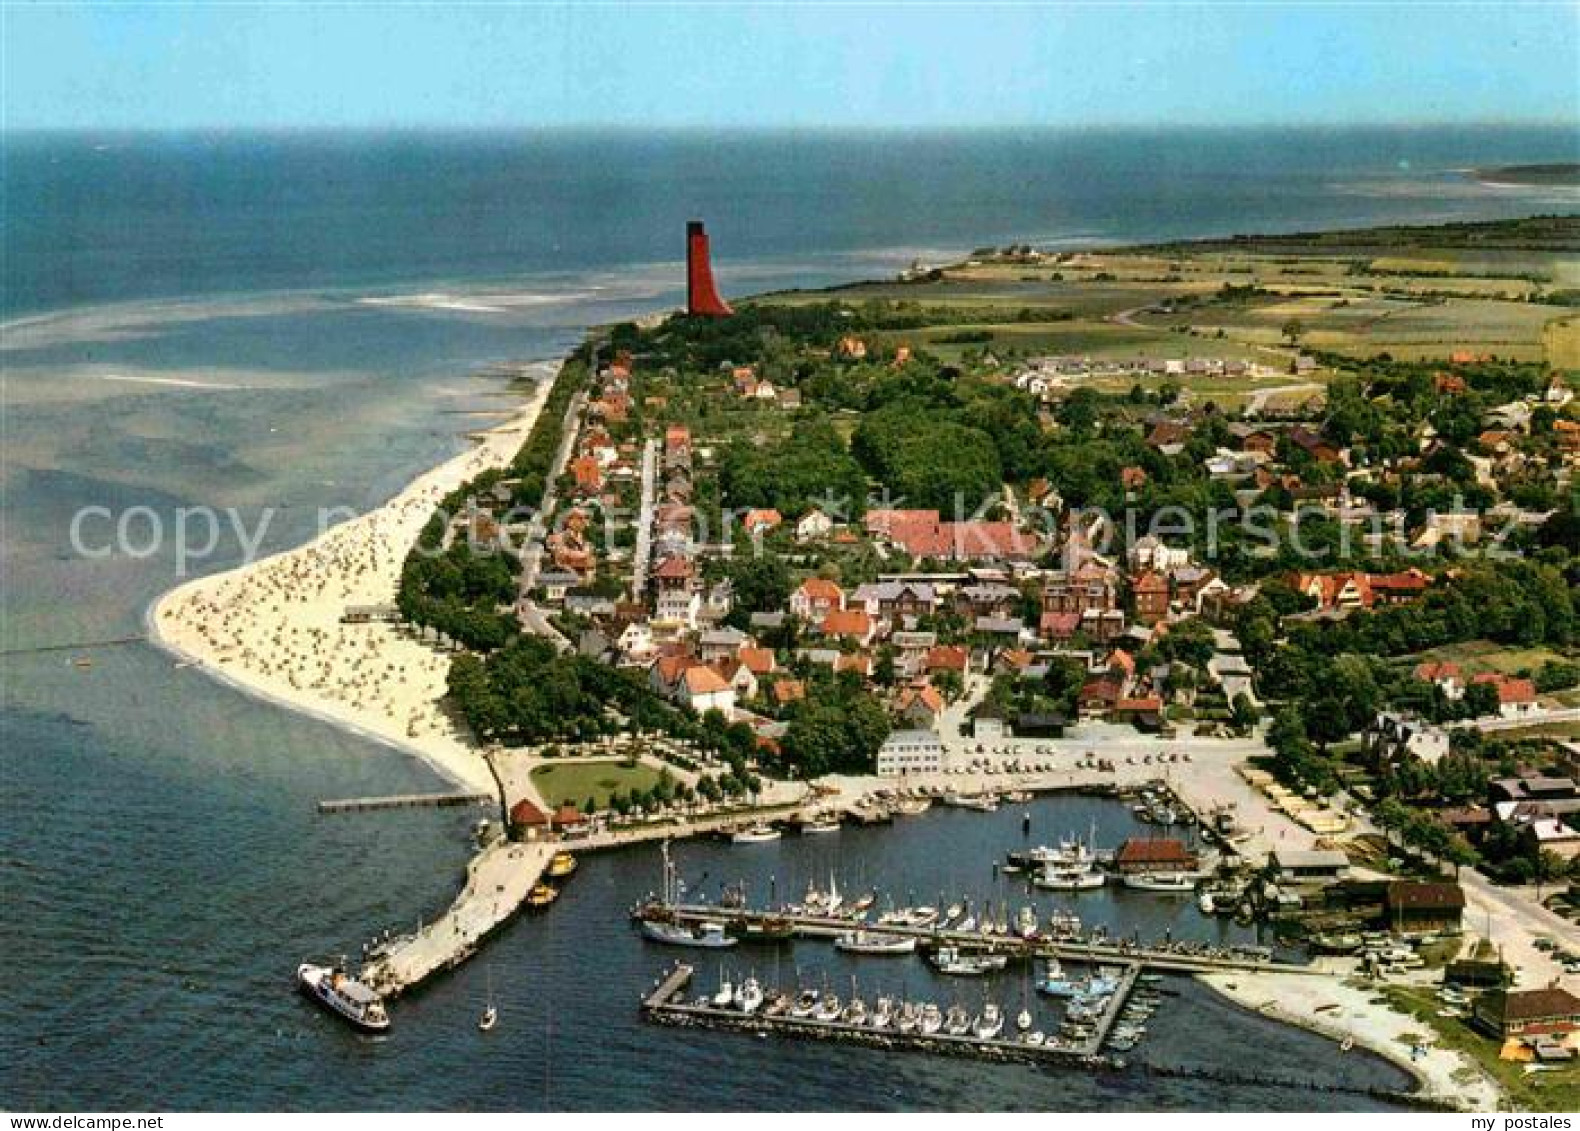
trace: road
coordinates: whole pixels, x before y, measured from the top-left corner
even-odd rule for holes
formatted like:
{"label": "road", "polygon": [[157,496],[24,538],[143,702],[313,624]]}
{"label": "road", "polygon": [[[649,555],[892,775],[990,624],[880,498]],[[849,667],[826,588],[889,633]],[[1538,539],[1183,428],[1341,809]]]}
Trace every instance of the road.
{"label": "road", "polygon": [[640,601],[645,588],[647,571],[651,555],[656,489],[656,473],[658,458],[659,442],[657,438],[649,438],[644,445],[641,474],[641,495],[632,568],[631,595],[633,600]]}

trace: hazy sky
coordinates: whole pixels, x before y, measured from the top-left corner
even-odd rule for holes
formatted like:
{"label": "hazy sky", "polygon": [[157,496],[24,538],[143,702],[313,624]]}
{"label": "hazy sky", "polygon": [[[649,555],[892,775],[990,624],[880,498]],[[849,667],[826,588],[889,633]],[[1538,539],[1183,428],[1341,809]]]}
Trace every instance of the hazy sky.
{"label": "hazy sky", "polygon": [[811,126],[1464,121],[1575,121],[1580,118],[1580,7],[1575,3],[1380,3],[1370,0],[1323,3],[769,4],[239,3],[11,4],[0,7],[4,57],[3,114],[8,127],[378,126],[767,125]]}

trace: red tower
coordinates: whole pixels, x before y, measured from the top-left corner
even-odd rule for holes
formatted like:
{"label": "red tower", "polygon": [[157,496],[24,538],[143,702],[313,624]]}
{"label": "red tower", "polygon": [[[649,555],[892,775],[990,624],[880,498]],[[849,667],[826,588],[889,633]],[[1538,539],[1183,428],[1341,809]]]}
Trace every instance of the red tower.
{"label": "red tower", "polygon": [[702,221],[689,221],[687,227],[687,311],[691,316],[724,317],[734,314],[732,308],[719,296],[712,274],[708,239]]}

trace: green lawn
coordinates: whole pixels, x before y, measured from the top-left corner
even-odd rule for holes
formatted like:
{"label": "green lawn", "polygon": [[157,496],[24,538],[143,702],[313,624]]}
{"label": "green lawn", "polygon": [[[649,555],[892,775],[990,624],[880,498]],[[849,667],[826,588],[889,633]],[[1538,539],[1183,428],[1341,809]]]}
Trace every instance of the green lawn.
{"label": "green lawn", "polygon": [[531,776],[534,785],[549,806],[556,807],[568,801],[579,809],[590,796],[600,808],[605,805],[611,793],[651,788],[658,781],[659,772],[644,764],[626,765],[617,760],[552,763],[535,768]]}

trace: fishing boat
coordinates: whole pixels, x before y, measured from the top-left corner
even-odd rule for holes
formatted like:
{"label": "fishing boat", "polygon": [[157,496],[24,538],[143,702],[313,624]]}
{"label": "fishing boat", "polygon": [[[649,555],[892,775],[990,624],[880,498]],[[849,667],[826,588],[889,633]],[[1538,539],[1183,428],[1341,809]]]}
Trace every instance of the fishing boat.
{"label": "fishing boat", "polygon": [[984,1004],[983,1011],[976,1019],[973,1026],[973,1033],[979,1040],[991,1040],[997,1038],[1004,1028],[1004,1017],[1001,1008],[996,1004],[990,1002]]}
{"label": "fishing boat", "polygon": [[959,976],[978,976],[1004,969],[1008,959],[1002,955],[974,955],[966,954],[953,947],[941,947],[930,957],[934,968],[943,974]]}
{"label": "fishing boat", "polygon": [[558,897],[559,893],[558,889],[551,885],[540,881],[530,889],[525,901],[528,907],[536,909],[545,908],[553,903]]}
{"label": "fishing boat", "polygon": [[390,1021],[380,996],[365,984],[347,975],[341,966],[323,966],[303,962],[297,968],[297,984],[302,993],[358,1030],[371,1033],[381,1033],[390,1029]]}
{"label": "fishing boat", "polygon": [[1050,996],[1061,998],[1073,998],[1079,995],[1084,987],[1083,983],[1068,976],[1057,959],[1049,959],[1045,966],[1043,976],[1036,984],[1037,992]]}
{"label": "fishing boat", "polygon": [[641,927],[644,937],[656,942],[672,945],[709,949],[723,949],[737,945],[738,939],[727,934],[725,924],[721,922],[711,921],[699,923],[693,927],[680,924],[651,921],[643,921]]}
{"label": "fishing boat", "polygon": [[1103,887],[1106,881],[1105,874],[1088,866],[1049,866],[1033,878],[1033,885],[1046,890],[1065,891],[1084,891],[1093,890]]}
{"label": "fishing boat", "polygon": [[1188,873],[1178,872],[1131,873],[1124,878],[1124,886],[1130,889],[1160,893],[1183,894],[1192,892],[1195,888],[1196,878]]}
{"label": "fishing boat", "polygon": [[780,840],[782,835],[779,829],[765,823],[759,823],[747,827],[736,829],[731,835],[731,842],[735,844],[752,844],[765,843]]}
{"label": "fishing boat", "polygon": [[917,939],[913,936],[901,936],[863,930],[856,930],[843,933],[835,939],[835,949],[852,954],[881,956],[910,954],[915,951]]}
{"label": "fishing boat", "polygon": [[552,878],[561,878],[569,876],[576,870],[578,863],[576,859],[570,852],[560,851],[555,853],[551,859],[547,869],[547,875]]}

